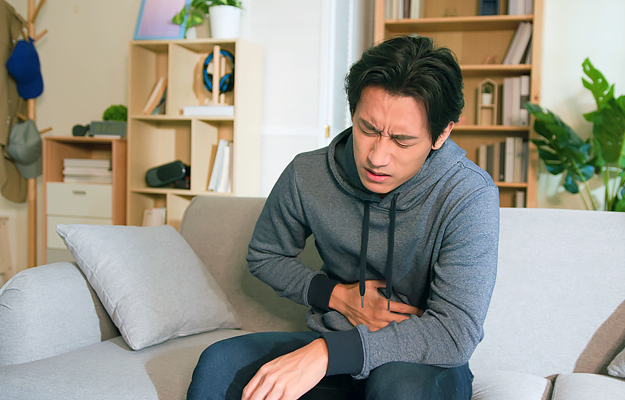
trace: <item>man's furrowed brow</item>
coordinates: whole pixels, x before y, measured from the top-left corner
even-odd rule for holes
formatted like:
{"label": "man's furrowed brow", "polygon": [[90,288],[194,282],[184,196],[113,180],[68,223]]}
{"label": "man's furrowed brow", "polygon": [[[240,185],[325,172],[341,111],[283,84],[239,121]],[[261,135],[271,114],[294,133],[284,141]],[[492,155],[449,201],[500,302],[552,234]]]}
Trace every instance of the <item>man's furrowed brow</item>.
{"label": "man's furrowed brow", "polygon": [[359,119],[364,127],[367,129],[369,129],[377,133],[381,133],[381,130],[377,129],[372,123],[366,120],[361,117],[359,117]]}

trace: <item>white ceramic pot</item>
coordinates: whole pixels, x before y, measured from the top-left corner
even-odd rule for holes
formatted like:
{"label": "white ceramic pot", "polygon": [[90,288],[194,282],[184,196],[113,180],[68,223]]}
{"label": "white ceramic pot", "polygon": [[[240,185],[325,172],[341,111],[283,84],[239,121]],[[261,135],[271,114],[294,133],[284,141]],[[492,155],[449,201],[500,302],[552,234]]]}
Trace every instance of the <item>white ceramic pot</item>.
{"label": "white ceramic pot", "polygon": [[231,6],[213,6],[209,8],[209,14],[211,30],[211,38],[226,39],[237,38],[239,35],[239,26],[241,11],[239,8]]}
{"label": "white ceramic pot", "polygon": [[492,103],[493,98],[493,94],[491,93],[483,93],[481,94],[482,98],[482,105],[491,105]]}

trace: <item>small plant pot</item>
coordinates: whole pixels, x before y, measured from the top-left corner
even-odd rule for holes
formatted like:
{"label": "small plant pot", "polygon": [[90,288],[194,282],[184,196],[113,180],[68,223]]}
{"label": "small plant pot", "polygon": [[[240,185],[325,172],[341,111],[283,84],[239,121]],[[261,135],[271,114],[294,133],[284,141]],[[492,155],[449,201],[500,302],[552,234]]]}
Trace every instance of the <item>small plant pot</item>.
{"label": "small plant pot", "polygon": [[482,93],[481,95],[482,105],[491,105],[493,100],[493,94],[491,93]]}
{"label": "small plant pot", "polygon": [[209,8],[209,13],[211,36],[212,38],[227,39],[237,38],[239,35],[239,26],[241,13],[241,9],[231,6],[213,6]]}

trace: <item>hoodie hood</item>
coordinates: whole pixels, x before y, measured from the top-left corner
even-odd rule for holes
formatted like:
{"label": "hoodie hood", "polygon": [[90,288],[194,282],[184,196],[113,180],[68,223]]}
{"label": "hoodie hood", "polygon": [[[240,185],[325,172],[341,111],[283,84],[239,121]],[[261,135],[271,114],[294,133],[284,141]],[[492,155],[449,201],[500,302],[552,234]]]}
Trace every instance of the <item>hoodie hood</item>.
{"label": "hoodie hood", "polygon": [[390,209],[392,199],[396,194],[396,211],[404,211],[417,204],[420,200],[434,184],[446,175],[460,161],[465,157],[466,152],[451,140],[447,139],[440,149],[431,151],[420,170],[410,179],[392,191],[382,200],[379,195],[368,190],[362,183],[357,171],[354,157],[352,128],[350,127],[335,137],[328,147],[328,164],[333,175],[340,186],[350,194],[366,202],[372,202],[385,209]]}
{"label": "hoodie hood", "polygon": [[361,235],[361,244],[359,266],[359,288],[361,299],[361,307],[364,307],[365,283],[371,203],[376,203],[380,208],[387,209],[389,214],[387,258],[385,268],[386,288],[385,295],[390,311],[390,300],[392,295],[394,246],[396,213],[409,209],[419,201],[435,183],[443,177],[465,156],[466,152],[448,139],[440,149],[431,151],[417,174],[382,198],[377,194],[370,191],[363,185],[357,171],[353,149],[353,136],[351,127],[341,133],[333,140],[328,149],[328,162],[333,175],[341,187],[349,193],[363,201],[364,206]]}

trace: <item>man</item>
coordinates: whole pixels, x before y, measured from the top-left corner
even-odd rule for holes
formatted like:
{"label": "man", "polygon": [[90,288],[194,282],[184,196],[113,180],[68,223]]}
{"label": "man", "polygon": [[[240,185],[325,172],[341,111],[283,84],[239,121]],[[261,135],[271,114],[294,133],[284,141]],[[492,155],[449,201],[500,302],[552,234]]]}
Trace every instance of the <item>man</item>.
{"label": "man", "polygon": [[[375,399],[471,399],[473,377],[468,366],[469,357],[483,336],[482,328],[495,280],[497,257],[499,217],[498,190],[488,175],[465,157],[466,153],[448,138],[464,106],[461,72],[452,53],[447,48],[435,48],[429,38],[408,36],[391,38],[367,51],[351,68],[345,83],[354,126],[338,135],[328,147],[296,156],[276,183],[257,222],[247,258],[251,272],[283,296],[312,308],[306,316],[310,332],[290,333],[258,333],[221,341],[205,350],[195,370],[188,398],[232,399],[360,398]],[[324,263],[320,272],[306,268],[297,257],[311,233]]]}

